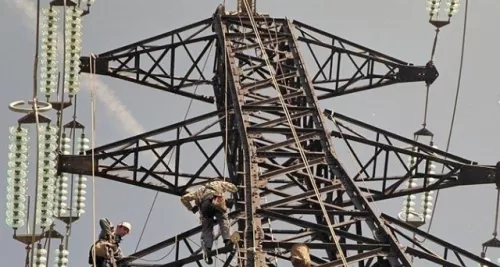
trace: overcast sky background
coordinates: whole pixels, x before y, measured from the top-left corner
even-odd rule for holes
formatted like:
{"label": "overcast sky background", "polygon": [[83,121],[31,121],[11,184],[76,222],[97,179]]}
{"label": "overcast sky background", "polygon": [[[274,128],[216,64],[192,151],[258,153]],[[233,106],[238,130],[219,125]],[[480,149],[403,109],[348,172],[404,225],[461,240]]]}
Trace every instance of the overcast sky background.
{"label": "overcast sky background", "polygon": [[[367,1],[294,1],[274,0],[257,3],[260,12],[298,20],[403,60],[423,66],[429,58],[434,31],[429,23],[424,1],[403,1],[389,0]],[[498,33],[500,1],[484,0],[470,3],[468,32],[462,84],[455,128],[451,146],[451,152],[484,164],[495,164],[500,158],[499,144],[500,124],[496,123],[500,110],[497,83],[500,39]],[[171,1],[151,0],[145,1],[97,0],[90,15],[84,18],[84,54],[101,53],[211,16],[220,1]],[[105,77],[97,77],[100,81],[97,107],[96,142],[100,145],[151,129],[182,120],[189,100],[138,85]],[[0,78],[3,87],[1,100],[5,108],[0,120],[6,128],[0,134],[5,149],[0,161],[7,163],[8,127],[15,124],[20,115],[7,111],[7,104],[16,100],[26,100],[31,97],[34,38],[32,11],[35,1],[25,0],[5,0],[0,2],[0,26],[2,59],[0,63]],[[493,185],[448,189],[442,193],[431,233],[479,255],[480,244],[490,238],[493,226],[496,191]],[[423,83],[398,85],[344,97],[340,100],[326,100],[321,103],[322,107],[332,109],[408,137],[421,126],[425,87]],[[442,30],[435,59],[440,76],[432,87],[428,125],[436,136],[436,145],[445,148],[457,80],[464,12],[462,5],[461,11],[451,24]],[[131,221],[133,228],[132,234],[121,245],[126,254],[133,252],[155,192],[97,178],[96,203],[96,218],[106,217],[117,223],[123,220]],[[140,247],[146,247],[197,225],[197,218],[182,208],[177,197],[160,194]],[[88,202],[87,214],[74,224],[70,247],[70,266],[86,266],[88,251],[93,236],[92,225],[91,202]],[[24,247],[12,239],[12,231],[6,225],[0,228],[0,252],[5,266],[19,266],[24,260]],[[89,91],[86,86],[81,92],[78,120],[90,127]],[[396,216],[399,211],[402,199],[374,205],[381,211]],[[211,110],[210,105],[194,105],[189,117]],[[488,255],[492,258],[500,258],[500,251],[493,251]],[[147,258],[156,259],[165,254],[164,250]],[[120,107],[124,108],[133,115],[134,122]],[[5,188],[6,183],[4,178],[0,185]],[[42,6],[48,5],[48,1],[42,0]],[[90,186],[87,194],[90,201],[91,193]]]}

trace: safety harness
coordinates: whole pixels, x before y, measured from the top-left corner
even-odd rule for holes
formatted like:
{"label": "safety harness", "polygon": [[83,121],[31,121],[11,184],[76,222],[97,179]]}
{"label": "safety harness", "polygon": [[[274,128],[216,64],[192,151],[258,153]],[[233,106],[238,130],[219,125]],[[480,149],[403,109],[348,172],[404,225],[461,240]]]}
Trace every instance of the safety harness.
{"label": "safety harness", "polygon": [[[106,259],[108,267],[117,267],[116,262],[114,255],[118,248],[121,238],[116,236],[113,234],[108,234],[103,238],[98,240],[93,246],[95,249],[95,254],[96,258]],[[92,247],[89,254],[89,264],[94,264],[93,262]]]}
{"label": "safety harness", "polygon": [[[208,200],[213,201],[213,203],[215,207],[216,208],[222,212],[226,212],[227,210],[226,202],[223,194],[217,194],[218,191],[214,188],[210,186],[207,185],[203,191],[201,200],[199,204],[200,206],[203,201]],[[210,190],[214,193],[206,194],[207,190]]]}

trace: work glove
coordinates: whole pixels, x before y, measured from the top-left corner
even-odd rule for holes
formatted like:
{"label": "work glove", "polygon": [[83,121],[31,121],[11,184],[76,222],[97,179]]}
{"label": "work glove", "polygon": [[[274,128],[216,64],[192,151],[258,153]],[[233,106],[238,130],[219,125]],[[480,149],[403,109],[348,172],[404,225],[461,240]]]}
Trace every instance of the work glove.
{"label": "work glove", "polygon": [[199,207],[198,206],[194,206],[191,210],[193,214],[195,214],[199,211]]}
{"label": "work glove", "polygon": [[234,199],[230,199],[226,200],[226,205],[228,209],[232,209],[232,208],[234,204]]}
{"label": "work glove", "polygon": [[110,229],[114,229],[114,225],[113,224],[109,219],[106,218],[104,219],[107,224],[108,224]]}

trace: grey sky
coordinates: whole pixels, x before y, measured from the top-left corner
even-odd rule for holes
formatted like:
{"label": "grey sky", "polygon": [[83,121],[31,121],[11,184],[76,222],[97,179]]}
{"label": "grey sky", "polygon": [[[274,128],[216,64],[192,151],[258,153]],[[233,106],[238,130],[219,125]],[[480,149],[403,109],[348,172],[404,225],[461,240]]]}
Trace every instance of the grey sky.
{"label": "grey sky", "polygon": [[[424,1],[379,0],[375,1],[295,1],[276,0],[258,2],[258,10],[263,13],[298,20],[403,60],[420,65],[425,64],[429,57],[434,30],[428,22]],[[473,1],[470,5],[468,35],[461,93],[451,152],[488,165],[500,160],[497,137],[500,133],[500,124],[497,124],[500,97],[496,80],[500,55],[494,52],[500,45],[496,29],[500,22],[498,0]],[[90,15],[84,18],[84,54],[101,53],[211,16],[220,1],[172,1],[150,0],[142,2],[117,0],[97,1]],[[34,44],[34,32],[28,23],[33,23],[22,8],[32,6],[35,0],[5,0],[0,2],[0,25],[2,58],[0,69],[3,92],[1,97],[5,110],[0,120],[6,126],[0,135],[4,143],[4,153],[0,155],[0,162],[7,162],[8,126],[15,124],[19,115],[7,111],[6,105],[13,100],[24,100],[31,97]],[[182,120],[189,100],[137,85],[104,77],[97,77],[109,89],[141,125],[126,126],[118,117],[119,110],[108,108],[110,96],[101,90],[97,105],[97,145],[103,144],[135,134],[140,126],[147,130]],[[393,86],[322,102],[322,107],[332,109],[408,137],[421,126],[425,87],[422,83]],[[495,189],[493,185],[450,189],[442,192],[432,232],[439,237],[479,254],[481,243],[490,238],[493,227]],[[463,6],[456,19],[441,31],[435,62],[441,75],[432,87],[428,126],[436,136],[436,144],[441,148],[445,148],[457,78],[463,19]],[[104,180],[98,178],[96,194],[97,201],[96,218],[107,217],[116,223],[122,220],[130,221],[134,228],[131,236],[126,238],[122,246],[126,254],[133,252],[154,192]],[[197,225],[197,218],[183,209],[176,197],[160,195],[140,247],[151,245]],[[89,187],[87,214],[74,225],[70,248],[70,266],[86,266],[87,255],[92,239],[91,191]],[[1,250],[5,266],[23,264],[24,246],[10,239],[12,231],[4,225],[0,228]],[[90,126],[89,90],[81,90],[79,121]],[[394,216],[398,213],[403,199],[375,204],[379,210]],[[189,115],[194,116],[212,107],[195,105]],[[166,250],[148,257],[153,260],[162,257]],[[500,258],[500,251],[492,251],[491,258]],[[1,179],[0,185],[5,188],[5,179]],[[42,0],[42,6],[47,6],[48,0]],[[347,166],[350,159],[344,156]]]}

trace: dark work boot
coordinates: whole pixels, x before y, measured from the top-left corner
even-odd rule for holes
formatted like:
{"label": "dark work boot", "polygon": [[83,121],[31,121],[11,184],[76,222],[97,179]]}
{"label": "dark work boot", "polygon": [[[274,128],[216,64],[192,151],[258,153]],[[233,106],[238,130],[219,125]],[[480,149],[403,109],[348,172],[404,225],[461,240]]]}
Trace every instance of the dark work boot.
{"label": "dark work boot", "polygon": [[205,262],[210,265],[213,263],[213,260],[211,256],[209,256],[205,255]]}
{"label": "dark work boot", "polygon": [[210,250],[212,249],[204,248],[203,251],[203,257],[206,263],[210,265],[213,263],[212,257],[210,256],[208,256],[208,252],[212,251]]}

